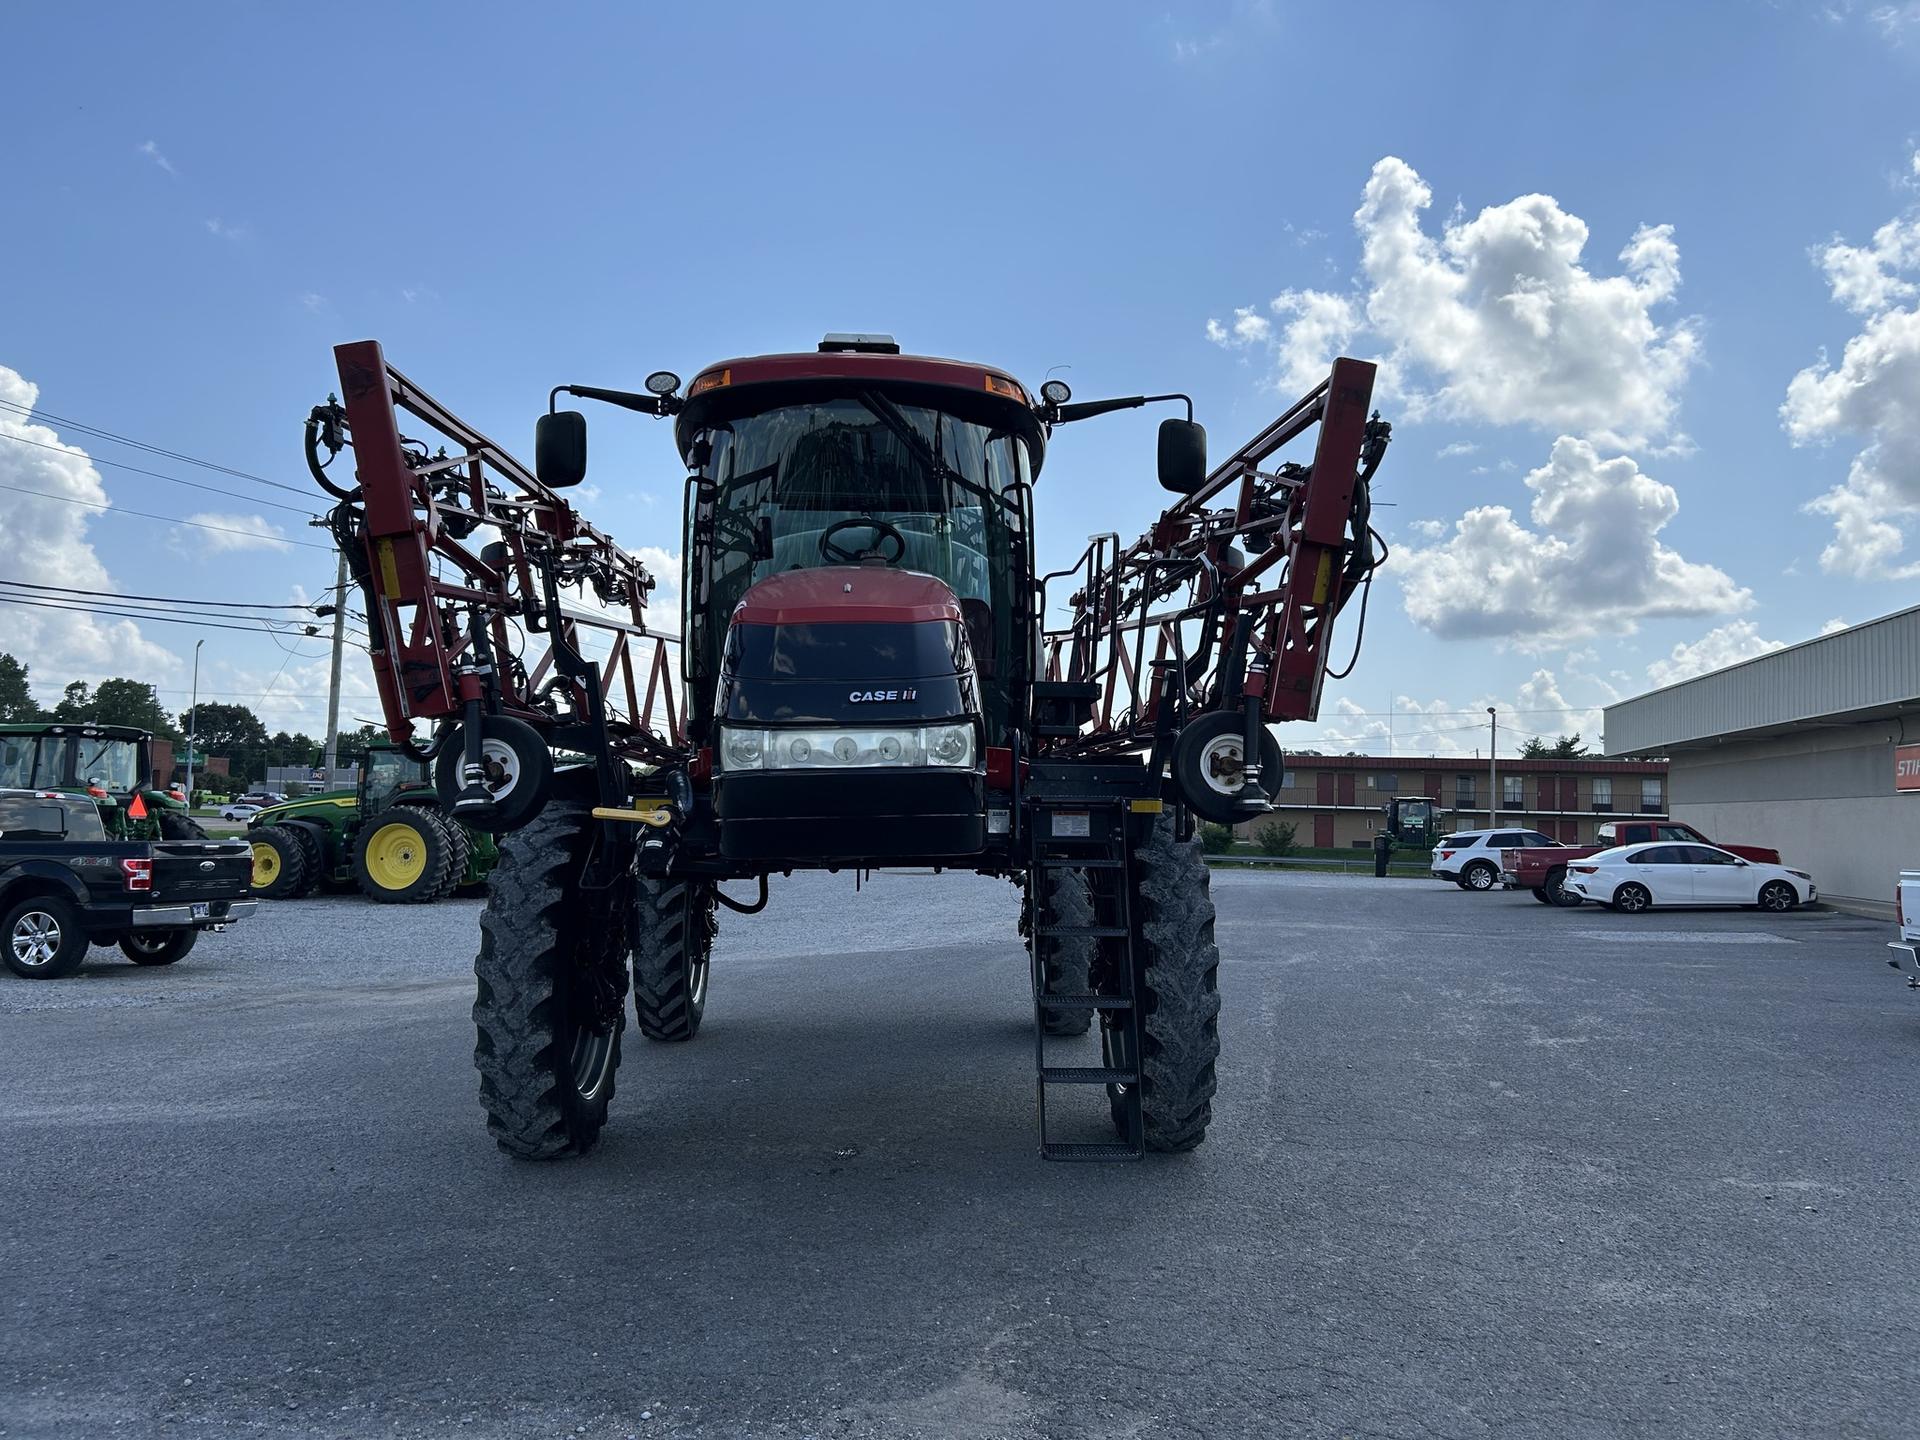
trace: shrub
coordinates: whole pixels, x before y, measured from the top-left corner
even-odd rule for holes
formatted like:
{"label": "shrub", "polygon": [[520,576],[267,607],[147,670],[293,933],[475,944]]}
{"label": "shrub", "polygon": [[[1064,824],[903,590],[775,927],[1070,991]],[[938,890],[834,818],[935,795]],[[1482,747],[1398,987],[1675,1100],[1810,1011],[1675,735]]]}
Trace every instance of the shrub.
{"label": "shrub", "polygon": [[1233,832],[1230,826],[1214,823],[1203,823],[1200,828],[1200,839],[1205,853],[1215,854],[1226,853],[1232,849],[1234,842]]}
{"label": "shrub", "polygon": [[1297,848],[1297,832],[1294,823],[1276,820],[1263,825],[1255,834],[1255,841],[1262,854],[1276,857],[1293,855]]}

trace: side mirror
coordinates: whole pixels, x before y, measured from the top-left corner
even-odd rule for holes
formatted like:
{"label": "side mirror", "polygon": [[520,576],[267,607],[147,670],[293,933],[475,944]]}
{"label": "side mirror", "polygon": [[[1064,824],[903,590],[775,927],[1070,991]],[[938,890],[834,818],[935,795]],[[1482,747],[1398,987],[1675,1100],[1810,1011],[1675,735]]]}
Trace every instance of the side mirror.
{"label": "side mirror", "polygon": [[1158,479],[1163,488],[1178,494],[1191,495],[1203,488],[1207,473],[1205,428],[1198,423],[1169,417],[1160,424],[1158,435]]}
{"label": "side mirror", "polygon": [[541,483],[552,489],[562,489],[580,484],[585,479],[587,463],[586,424],[584,415],[577,411],[562,411],[539,416],[536,426],[535,462],[536,474]]}

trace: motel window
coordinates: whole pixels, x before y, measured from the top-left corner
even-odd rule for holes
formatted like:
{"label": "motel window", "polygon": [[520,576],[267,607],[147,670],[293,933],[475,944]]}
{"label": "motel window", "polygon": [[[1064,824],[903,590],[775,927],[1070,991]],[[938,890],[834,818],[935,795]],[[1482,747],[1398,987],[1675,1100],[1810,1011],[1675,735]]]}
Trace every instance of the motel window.
{"label": "motel window", "polygon": [[1476,776],[1470,773],[1456,774],[1455,795],[1455,807],[1472,807],[1477,803],[1476,792]]}
{"label": "motel window", "polygon": [[1374,775],[1368,778],[1370,786],[1377,791],[1389,793],[1396,793],[1398,788],[1398,778],[1396,773],[1388,772]]}
{"label": "motel window", "polygon": [[1610,810],[1613,804],[1612,783],[1611,777],[1595,777],[1592,783],[1592,804],[1595,811]]}
{"label": "motel window", "polygon": [[1524,805],[1524,777],[1517,775],[1502,776],[1502,805],[1516,807]]}
{"label": "motel window", "polygon": [[1646,778],[1641,781],[1641,812],[1646,813],[1660,813],[1663,809],[1662,781],[1658,778]]}

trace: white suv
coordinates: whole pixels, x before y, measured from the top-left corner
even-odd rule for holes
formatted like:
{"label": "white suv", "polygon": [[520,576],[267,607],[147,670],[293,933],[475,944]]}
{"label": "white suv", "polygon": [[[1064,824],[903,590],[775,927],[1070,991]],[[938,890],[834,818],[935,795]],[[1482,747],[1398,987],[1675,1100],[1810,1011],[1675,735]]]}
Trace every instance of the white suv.
{"label": "white suv", "polygon": [[1508,848],[1552,847],[1560,843],[1538,832],[1522,830],[1477,830],[1451,834],[1436,842],[1432,854],[1431,873],[1434,877],[1454,882],[1464,889],[1486,891],[1499,884],[1501,871],[1500,852]]}

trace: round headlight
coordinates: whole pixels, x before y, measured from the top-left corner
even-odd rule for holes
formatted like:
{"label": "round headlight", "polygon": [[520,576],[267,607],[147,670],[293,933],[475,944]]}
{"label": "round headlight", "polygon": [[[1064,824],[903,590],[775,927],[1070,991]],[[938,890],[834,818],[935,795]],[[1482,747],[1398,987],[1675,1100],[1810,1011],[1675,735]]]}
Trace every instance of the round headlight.
{"label": "round headlight", "polygon": [[789,749],[790,758],[796,762],[804,762],[808,760],[811,754],[811,746],[809,741],[802,737],[798,737],[791,741]]}
{"label": "round headlight", "polygon": [[968,747],[966,733],[962,728],[956,726],[943,729],[932,742],[931,750],[936,759],[949,763],[959,762],[965,755]]}
{"label": "round headlight", "polygon": [[727,740],[726,751],[729,764],[742,768],[759,766],[762,756],[762,744],[760,734],[750,731],[735,731],[730,733]]}
{"label": "round headlight", "polygon": [[835,755],[842,763],[851,763],[856,759],[858,752],[857,743],[850,737],[843,736],[835,741],[833,749]]}
{"label": "round headlight", "polygon": [[1042,399],[1051,405],[1065,404],[1070,398],[1071,390],[1067,383],[1060,380],[1047,380],[1042,386],[1040,391]]}
{"label": "round headlight", "polygon": [[883,759],[890,762],[898,761],[902,754],[902,744],[898,737],[891,735],[883,736],[878,745],[878,752]]}
{"label": "round headlight", "polygon": [[677,391],[682,383],[680,376],[670,371],[662,370],[651,373],[645,380],[645,387],[648,392],[658,396],[670,395]]}

